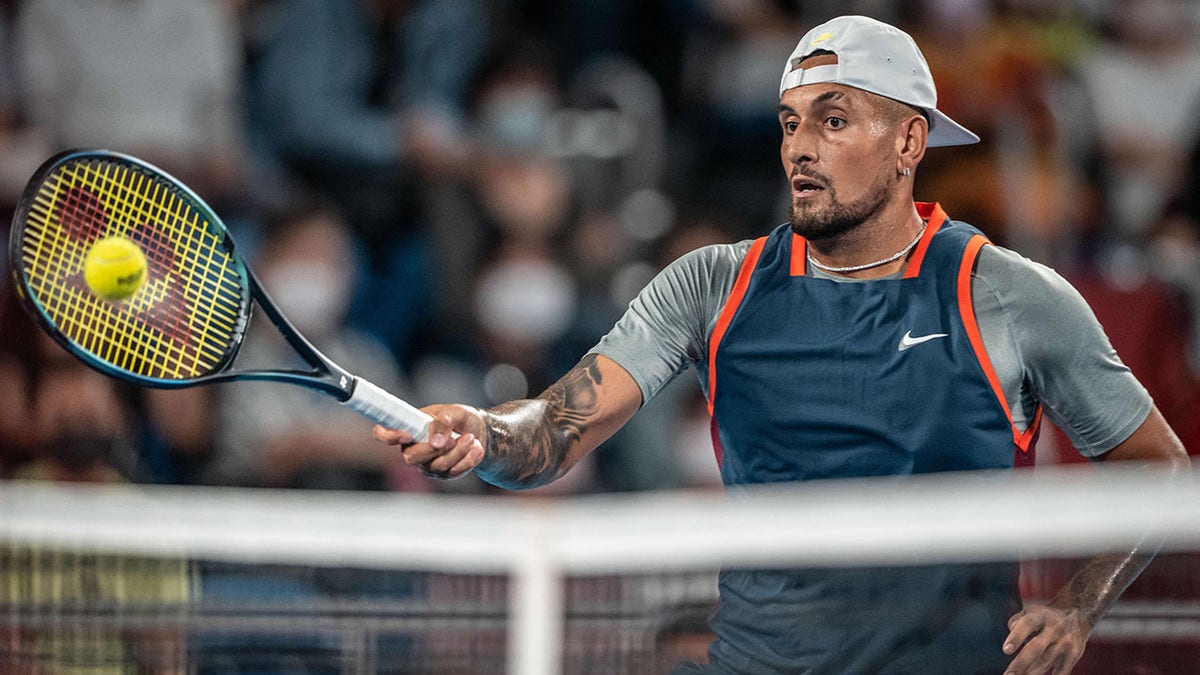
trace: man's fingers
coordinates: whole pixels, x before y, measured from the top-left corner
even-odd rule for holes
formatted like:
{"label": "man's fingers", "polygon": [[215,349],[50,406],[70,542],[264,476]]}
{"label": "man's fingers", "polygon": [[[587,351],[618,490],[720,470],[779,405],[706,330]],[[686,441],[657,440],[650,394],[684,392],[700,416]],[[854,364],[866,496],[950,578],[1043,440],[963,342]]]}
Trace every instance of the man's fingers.
{"label": "man's fingers", "polygon": [[1005,671],[1005,675],[1042,675],[1051,667],[1047,659],[1047,648],[1049,644],[1049,640],[1039,635],[1030,639],[1021,646],[1017,655]]}
{"label": "man's fingers", "polygon": [[402,455],[405,462],[419,467],[428,475],[439,478],[448,478],[462,475],[476,466],[483,460],[484,450],[480,435],[488,432],[482,412],[472,407],[459,405],[433,405],[423,410],[432,416],[427,429],[427,437],[416,443],[412,434],[375,425],[373,432],[375,438],[388,444],[402,446]]}
{"label": "man's fingers", "polygon": [[428,429],[428,443],[436,449],[444,451],[452,449],[456,443],[454,433],[463,433],[474,430],[468,428],[471,421],[473,410],[464,406],[445,406],[434,415]]}
{"label": "man's fingers", "polygon": [[473,434],[467,433],[459,437],[451,448],[428,463],[428,471],[435,474],[446,474],[466,456],[472,447],[478,443]]}
{"label": "man's fingers", "polygon": [[1009,621],[1010,633],[1004,643],[1003,652],[1015,655],[1004,675],[1043,675],[1048,672],[1058,675],[1067,675],[1082,655],[1091,627],[1076,613],[1047,606],[1037,605],[1015,614]]}
{"label": "man's fingers", "polygon": [[484,448],[477,439],[468,449],[467,455],[448,471],[453,478],[459,476],[473,469],[480,464],[484,456]]}
{"label": "man's fingers", "polygon": [[442,454],[442,451],[433,447],[428,443],[417,443],[405,447],[402,453],[404,459],[407,464],[414,465],[423,465],[435,459]]}
{"label": "man's fingers", "polygon": [[1068,675],[1081,655],[1070,645],[1061,642],[1049,636],[1041,635],[1031,640],[1005,671],[1005,675],[1043,675],[1047,673],[1054,675]]}
{"label": "man's fingers", "polygon": [[1044,628],[1044,618],[1039,614],[1034,614],[1022,612],[1013,616],[1009,622],[1010,632],[1003,645],[1003,652],[1009,655],[1016,654],[1026,642]]}
{"label": "man's fingers", "polygon": [[1072,639],[1071,635],[1060,626],[1052,625],[1044,628],[1032,637],[1022,646],[1010,665],[1005,671],[1005,675],[1042,675],[1049,672],[1055,675],[1067,675],[1081,656],[1083,649],[1083,644]]}
{"label": "man's fingers", "polygon": [[1038,641],[1037,637],[1044,627],[1044,618],[1038,613],[1023,612],[1014,616],[1009,622],[1010,632],[1003,645],[1003,653],[1016,656],[1005,671],[1005,675],[1025,675],[1031,672],[1029,668],[1040,658],[1046,647],[1045,643]]}
{"label": "man's fingers", "polygon": [[389,445],[404,445],[412,442],[412,435],[408,432],[403,430],[386,428],[381,425],[377,424],[373,427],[373,437],[377,440],[381,441]]}

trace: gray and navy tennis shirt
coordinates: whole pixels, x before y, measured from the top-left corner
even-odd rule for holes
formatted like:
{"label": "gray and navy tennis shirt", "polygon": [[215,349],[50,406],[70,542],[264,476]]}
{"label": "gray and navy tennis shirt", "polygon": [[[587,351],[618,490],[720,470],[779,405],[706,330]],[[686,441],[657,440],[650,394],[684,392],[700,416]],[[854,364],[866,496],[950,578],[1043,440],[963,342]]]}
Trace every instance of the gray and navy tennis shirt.
{"label": "gray and navy tennis shirt", "polygon": [[[700,249],[669,266],[634,300],[624,318],[592,351],[612,358],[636,379],[646,400],[689,364],[696,363],[712,414],[714,446],[724,482],[732,489],[758,483],[1003,468],[1032,463],[1032,444],[1043,409],[1088,456],[1099,456],[1125,439],[1144,421],[1152,406],[1149,396],[1119,360],[1083,299],[1053,271],[994,246],[970,225],[949,220],[936,204],[916,205],[929,225],[902,273],[862,282],[814,274],[805,258],[806,241],[784,224],[757,241]],[[1001,672],[1009,659],[1000,652],[1009,617],[1020,609],[1016,563],[871,569],[727,570],[721,574],[721,602],[711,621],[717,638],[710,650],[713,672],[761,673],[936,672]]]}

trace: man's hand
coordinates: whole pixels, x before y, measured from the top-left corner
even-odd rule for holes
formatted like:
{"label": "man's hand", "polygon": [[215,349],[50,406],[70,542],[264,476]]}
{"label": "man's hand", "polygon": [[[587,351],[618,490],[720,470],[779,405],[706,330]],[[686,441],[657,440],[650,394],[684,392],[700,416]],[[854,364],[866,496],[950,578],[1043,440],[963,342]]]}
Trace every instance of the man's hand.
{"label": "man's hand", "polygon": [[1083,653],[1092,626],[1081,613],[1075,610],[1065,610],[1047,605],[1031,605],[1008,620],[1010,632],[1003,645],[1004,654],[1015,655],[1010,665],[1005,671],[1005,675],[1042,675],[1048,672],[1054,675],[1065,675],[1070,672]]}
{"label": "man's hand", "polygon": [[[1009,620],[1010,633],[1003,646],[1004,653],[1015,656],[1005,675],[1041,675],[1049,671],[1055,675],[1069,673],[1082,654],[1091,628],[1152,559],[1162,540],[1144,540],[1128,552],[1097,555],[1084,565],[1066,586],[1057,593],[1048,605],[1029,606]],[[1148,470],[1162,471],[1165,480],[1188,473],[1189,458],[1182,444],[1156,408],[1152,408],[1146,420],[1130,437],[1098,458],[1105,462],[1134,462]]]}
{"label": "man's hand", "polygon": [[604,356],[589,353],[579,363],[537,398],[506,402],[485,411],[462,405],[434,405],[423,409],[434,418],[429,427],[429,441],[415,444],[410,434],[377,426],[373,429],[376,440],[401,447],[405,461],[421,468],[428,475],[439,478],[454,478],[474,469],[480,478],[495,486],[517,491],[542,486],[561,476],[620,427],[638,410],[643,400],[638,384],[619,364]]}
{"label": "man's hand", "polygon": [[422,409],[434,418],[429,427],[428,442],[414,443],[411,434],[405,431],[389,429],[377,424],[372,431],[376,439],[390,445],[402,446],[402,454],[406,463],[417,466],[428,476],[443,479],[456,478],[475,468],[484,459],[487,428],[485,413],[475,408],[459,405],[434,405]]}

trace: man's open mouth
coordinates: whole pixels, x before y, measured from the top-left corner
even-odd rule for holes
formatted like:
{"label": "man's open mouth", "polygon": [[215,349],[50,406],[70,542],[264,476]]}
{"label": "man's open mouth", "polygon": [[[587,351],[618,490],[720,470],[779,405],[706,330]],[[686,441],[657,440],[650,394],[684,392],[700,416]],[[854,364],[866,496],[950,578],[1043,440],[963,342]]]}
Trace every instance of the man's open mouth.
{"label": "man's open mouth", "polygon": [[811,180],[802,178],[792,179],[792,184],[793,192],[799,196],[811,196],[824,189],[823,186]]}

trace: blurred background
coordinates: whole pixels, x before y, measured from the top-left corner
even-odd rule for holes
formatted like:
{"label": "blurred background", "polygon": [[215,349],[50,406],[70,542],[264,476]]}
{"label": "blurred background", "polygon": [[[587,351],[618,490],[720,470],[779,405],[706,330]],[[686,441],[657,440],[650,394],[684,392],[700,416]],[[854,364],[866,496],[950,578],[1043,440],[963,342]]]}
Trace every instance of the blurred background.
{"label": "blurred background", "polygon": [[[701,245],[759,237],[785,219],[788,193],[778,161],[777,86],[784,62],[805,30],[837,14],[862,13],[897,24],[913,34],[932,65],[943,110],[984,138],[977,146],[930,150],[917,173],[916,195],[981,228],[996,242],[1056,268],[1087,297],[1114,344],[1194,455],[1200,450],[1200,1],[1189,0],[0,0],[0,235],[5,235],[21,189],[41,161],[64,147],[104,147],[146,158],[191,184],[227,222],[251,265],[294,324],[334,360],[414,403],[459,402],[483,406],[541,393],[607,332],[639,289],[674,258]],[[502,578],[314,566],[244,564],[235,530],[229,556],[144,558],[136,548],[105,555],[7,542],[0,546],[1,666],[52,663],[142,664],[143,668],[90,672],[259,672],[501,672],[508,587]],[[308,498],[375,498],[384,493],[502,494],[472,476],[446,483],[427,480],[370,437],[370,424],[318,394],[259,382],[165,392],[128,387],[89,371],[42,335],[24,315],[0,257],[0,475],[0,496],[26,515],[71,513],[30,497],[15,479],[85,483],[356,490],[359,495],[305,494]],[[650,672],[685,658],[703,659],[716,574],[715,572],[571,578],[565,586],[567,672]],[[720,484],[695,373],[683,373],[612,440],[543,494],[629,493]],[[1097,630],[1079,673],[1193,673],[1200,646],[1200,579],[1195,552],[1160,556]],[[1045,598],[1063,584],[1075,562],[1024,562],[1024,596]],[[277,364],[287,351],[260,317],[240,356],[244,365]],[[1061,433],[1046,429],[1038,446],[1039,464],[1082,462]],[[206,491],[213,517],[237,524],[223,504],[258,492]],[[442,514],[444,500],[403,496],[405,509]],[[470,633],[442,631],[453,616],[482,624]],[[392,513],[371,502],[360,505],[359,520]],[[134,497],[135,532],[153,510]],[[92,519],[79,516],[64,524],[91,531]],[[254,539],[289,540],[273,529]],[[245,519],[263,510],[250,500]]]}
{"label": "blurred background", "polygon": [[[103,147],[144,157],[190,183],[222,215],[269,291],[303,332],[334,359],[415,403],[460,402],[483,406],[540,393],[593,346],[658,270],[693,247],[760,236],[785,219],[787,187],[778,164],[777,85],[784,61],[805,30],[839,13],[864,13],[902,26],[921,44],[938,82],[941,108],[984,138],[978,146],[930,151],[918,171],[917,196],[979,227],[997,242],[1056,268],[1087,297],[1114,343],[1194,454],[1200,450],[1200,4],[1189,0],[623,0],[5,0],[0,3],[0,228],[5,231],[24,182],[47,156],[67,147]],[[33,328],[15,301],[5,272],[0,333],[0,477],[84,481],[468,493],[491,491],[474,477],[446,483],[429,482],[372,440],[368,423],[315,394],[251,382],[177,392],[130,389],[85,370]],[[686,373],[550,493],[619,492],[716,485],[719,481],[695,374]],[[1039,447],[1040,463],[1081,461],[1060,433],[1046,432]],[[283,348],[263,331],[242,353],[246,362],[272,363]]]}

